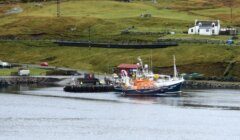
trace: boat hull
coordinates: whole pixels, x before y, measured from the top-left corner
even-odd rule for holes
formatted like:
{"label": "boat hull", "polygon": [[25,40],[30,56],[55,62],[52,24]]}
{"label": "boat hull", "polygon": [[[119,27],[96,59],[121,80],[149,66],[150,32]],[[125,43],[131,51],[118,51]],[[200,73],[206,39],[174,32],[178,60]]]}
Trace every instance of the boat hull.
{"label": "boat hull", "polygon": [[168,95],[172,95],[176,94],[174,95],[181,93],[181,89],[182,83],[183,82],[175,84],[174,85],[164,86],[158,88],[150,89],[133,90],[122,90],[122,95],[125,96],[157,96]]}

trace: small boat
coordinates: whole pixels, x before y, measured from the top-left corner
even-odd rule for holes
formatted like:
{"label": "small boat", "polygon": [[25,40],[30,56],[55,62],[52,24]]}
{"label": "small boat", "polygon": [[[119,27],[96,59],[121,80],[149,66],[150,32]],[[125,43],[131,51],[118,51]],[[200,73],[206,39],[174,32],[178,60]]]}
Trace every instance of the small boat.
{"label": "small boat", "polygon": [[104,83],[106,84],[101,83],[101,81],[97,78],[95,78],[94,74],[84,74],[84,76],[83,78],[77,77],[79,78],[72,77],[70,84],[71,85],[67,85],[62,89],[66,92],[81,93],[98,93],[113,92],[114,90],[114,86],[109,84]]}
{"label": "small boat", "polygon": [[177,94],[181,93],[181,87],[184,81],[183,77],[178,76],[176,67],[175,62],[175,55],[174,58],[174,76],[172,77],[168,75],[164,75],[154,74],[150,71],[148,70],[148,66],[143,67],[142,59],[138,58],[140,67],[135,73],[133,77],[129,77],[127,71],[123,70],[121,72],[121,77],[120,81],[121,81],[119,85],[115,86],[115,90],[121,92],[121,95],[126,96],[153,96],[170,95]]}

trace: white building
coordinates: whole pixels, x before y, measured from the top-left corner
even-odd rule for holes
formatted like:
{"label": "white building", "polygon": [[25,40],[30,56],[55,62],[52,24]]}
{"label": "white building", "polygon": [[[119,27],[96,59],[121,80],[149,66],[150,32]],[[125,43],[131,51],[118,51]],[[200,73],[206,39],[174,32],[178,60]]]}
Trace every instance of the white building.
{"label": "white building", "polygon": [[219,35],[220,31],[220,21],[218,20],[200,20],[202,21],[198,20],[195,20],[195,26],[191,28],[189,28],[188,33],[189,34],[207,35]]}
{"label": "white building", "polygon": [[11,67],[11,64],[7,63],[9,62],[4,62],[0,60],[0,67],[3,68],[7,68]]}

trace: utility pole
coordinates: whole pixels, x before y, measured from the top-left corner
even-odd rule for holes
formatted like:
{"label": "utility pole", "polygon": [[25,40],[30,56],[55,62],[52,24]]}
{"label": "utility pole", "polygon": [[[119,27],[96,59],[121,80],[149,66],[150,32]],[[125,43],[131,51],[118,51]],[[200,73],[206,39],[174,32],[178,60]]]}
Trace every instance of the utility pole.
{"label": "utility pole", "polygon": [[155,5],[157,2],[157,0],[152,0],[152,1]]}
{"label": "utility pole", "polygon": [[229,14],[230,18],[229,16],[230,20],[231,26],[233,22],[233,8],[234,0],[225,0],[224,4],[229,8],[230,8],[230,12],[229,10],[230,14],[229,12],[230,16]]}
{"label": "utility pole", "polygon": [[232,8],[232,4],[230,5],[231,13],[231,25],[232,23],[233,18],[232,11],[233,13]]}
{"label": "utility pole", "polygon": [[60,8],[60,2],[62,1],[58,0],[57,1],[57,17],[60,17],[61,13]]}
{"label": "utility pole", "polygon": [[91,44],[91,35],[90,37],[91,33],[91,26],[89,26],[88,29],[88,38],[89,48],[90,50]]}

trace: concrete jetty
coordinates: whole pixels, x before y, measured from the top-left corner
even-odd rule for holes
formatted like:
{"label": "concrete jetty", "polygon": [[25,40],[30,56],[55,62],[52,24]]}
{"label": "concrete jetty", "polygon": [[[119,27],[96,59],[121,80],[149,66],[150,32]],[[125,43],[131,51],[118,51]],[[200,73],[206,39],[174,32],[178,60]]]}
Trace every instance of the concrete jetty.
{"label": "concrete jetty", "polygon": [[70,76],[1,76],[0,79],[0,86],[2,87],[11,85],[24,84],[54,84],[58,85],[58,83],[66,79],[70,79]]}

